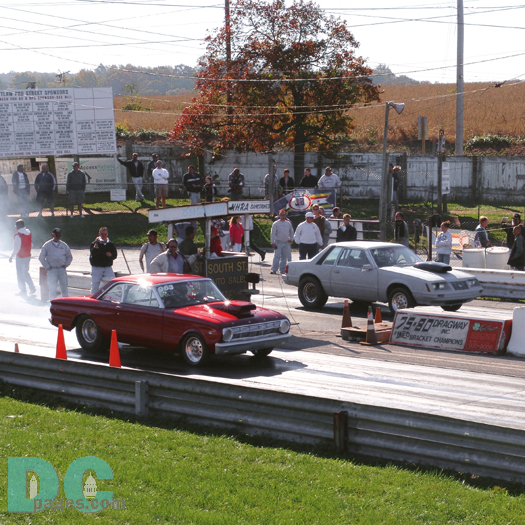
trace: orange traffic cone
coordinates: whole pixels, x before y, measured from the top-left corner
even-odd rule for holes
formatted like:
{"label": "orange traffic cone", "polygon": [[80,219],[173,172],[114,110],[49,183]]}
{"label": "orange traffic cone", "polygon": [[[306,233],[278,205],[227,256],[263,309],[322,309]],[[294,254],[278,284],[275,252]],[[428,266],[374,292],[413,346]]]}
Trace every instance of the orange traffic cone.
{"label": "orange traffic cone", "polygon": [[382,317],[380,307],[377,307],[375,313],[375,321],[373,321],[377,324],[382,323]]}
{"label": "orange traffic cone", "polygon": [[56,350],[56,359],[62,359],[67,360],[67,355],[66,351],[65,342],[62,325],[60,323],[59,327],[58,336]]}
{"label": "orange traffic cone", "polygon": [[349,308],[349,304],[347,299],[344,300],[343,316],[341,328],[349,328],[353,326],[352,323]]}
{"label": "orange traffic cone", "polygon": [[18,343],[15,343],[14,353],[15,351],[15,353],[19,353],[19,348]]}
{"label": "orange traffic cone", "polygon": [[373,307],[369,306],[368,311],[367,328],[366,341],[361,341],[360,344],[373,345],[378,344],[376,333],[375,331],[374,320],[372,312],[372,308]]}
{"label": "orange traffic cone", "polygon": [[119,350],[116,330],[112,330],[112,331],[109,362],[109,366],[116,367],[121,367],[121,363]]}

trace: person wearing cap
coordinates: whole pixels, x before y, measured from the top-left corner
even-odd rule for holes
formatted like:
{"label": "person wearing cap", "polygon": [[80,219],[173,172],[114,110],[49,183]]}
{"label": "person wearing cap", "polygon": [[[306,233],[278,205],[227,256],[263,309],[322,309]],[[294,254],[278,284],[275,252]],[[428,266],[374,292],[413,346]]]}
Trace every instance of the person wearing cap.
{"label": "person wearing cap", "polygon": [[49,293],[49,301],[57,297],[57,285],[60,284],[61,294],[62,297],[68,297],[68,281],[66,269],[72,262],[72,255],[69,246],[61,240],[61,231],[59,227],[52,230],[52,239],[43,244],[39,257],[39,261],[47,271],[47,277]]}
{"label": "person wearing cap", "polygon": [[132,159],[128,161],[123,161],[119,159],[117,154],[115,154],[115,157],[120,164],[126,167],[132,179],[135,189],[136,193],[135,200],[142,203],[144,200],[144,196],[142,192],[142,188],[144,172],[144,167],[142,163],[138,158],[138,153],[132,153]]}
{"label": "person wearing cap", "polygon": [[272,224],[271,233],[271,245],[275,251],[271,270],[270,274],[276,274],[278,269],[284,275],[286,265],[291,259],[291,245],[294,239],[294,233],[292,224],[287,218],[287,214],[285,209],[281,209],[279,212],[279,219]]}
{"label": "person wearing cap", "polygon": [[37,193],[36,199],[40,206],[40,211],[38,216],[42,217],[45,202],[47,201],[50,207],[51,216],[54,216],[54,195],[53,193],[56,188],[56,180],[53,174],[48,171],[48,164],[42,164],[40,172],[35,179],[34,185]]}
{"label": "person wearing cap", "polygon": [[101,227],[97,238],[90,244],[90,256],[89,261],[92,267],[91,276],[91,294],[95,293],[99,290],[101,281],[109,281],[115,277],[112,267],[114,261],[117,257],[117,250],[114,244],[109,240],[107,227]]}
{"label": "person wearing cap", "polygon": [[154,181],[156,198],[156,209],[160,208],[159,207],[159,203],[162,203],[162,207],[165,208],[166,199],[168,195],[168,186],[169,172],[161,166],[163,166],[162,161],[158,160],[156,164],[157,167],[153,170],[152,175]]}
{"label": "person wearing cap", "polygon": [[313,221],[314,219],[314,213],[308,211],[305,215],[305,221],[299,224],[296,230],[294,237],[295,242],[299,245],[299,250],[300,260],[313,258],[318,252],[323,243],[322,237],[319,229]]}
{"label": "person wearing cap", "polygon": [[17,196],[21,217],[28,217],[27,204],[30,192],[30,187],[28,177],[24,170],[23,164],[19,164],[16,171],[12,174],[12,185],[14,194]]}
{"label": "person wearing cap", "polygon": [[149,200],[155,202],[155,197],[154,180],[152,175],[153,171],[157,166],[158,157],[156,153],[152,153],[151,156],[152,160],[148,162],[146,176],[145,178],[146,182],[144,186],[145,191],[147,190],[149,194]]}
{"label": "person wearing cap", "polygon": [[68,173],[67,178],[66,185],[67,201],[70,207],[70,218],[73,218],[75,203],[78,207],[78,211],[81,218],[84,218],[83,211],[83,204],[85,200],[86,177],[85,173],[80,170],[78,162],[74,162],[72,171]]}
{"label": "person wearing cap", "polygon": [[[166,246],[163,242],[158,242],[158,234],[156,230],[152,229],[147,232],[148,242],[143,244],[140,251],[139,258],[139,263],[142,270],[147,272],[145,273],[150,273],[150,268],[152,260],[157,256],[165,251],[166,251]],[[146,262],[146,268],[144,268],[144,258]]]}
{"label": "person wearing cap", "polygon": [[350,214],[344,214],[343,219],[343,224],[338,229],[336,235],[336,242],[342,242],[353,241],[357,240],[357,231],[355,227],[350,224],[351,216]]}
{"label": "person wearing cap", "polygon": [[17,279],[20,292],[16,295],[26,296],[26,283],[29,288],[30,295],[35,294],[36,290],[35,286],[29,273],[29,268],[31,257],[32,236],[30,231],[25,226],[24,220],[18,219],[15,224],[16,230],[17,230],[14,237],[14,244],[12,253],[9,259],[10,264],[16,256],[16,265]]}
{"label": "person wearing cap", "polygon": [[319,179],[318,184],[318,189],[337,189],[341,187],[341,182],[338,176],[333,173],[330,167],[325,167],[325,174]]}
{"label": "person wearing cap", "polygon": [[201,200],[201,194],[204,184],[204,182],[199,172],[195,171],[195,167],[189,164],[187,173],[183,177],[183,183],[189,195],[190,199],[190,205],[196,204],[200,204]]}

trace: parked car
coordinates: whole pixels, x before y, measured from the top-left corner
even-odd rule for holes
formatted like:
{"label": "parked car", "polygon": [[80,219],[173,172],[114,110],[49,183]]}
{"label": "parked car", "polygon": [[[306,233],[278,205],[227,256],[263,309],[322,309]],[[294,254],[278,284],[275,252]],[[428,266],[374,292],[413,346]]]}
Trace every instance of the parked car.
{"label": "parked car", "polygon": [[347,298],[357,301],[370,302],[387,302],[393,314],[400,309],[413,307],[417,305],[439,305],[446,311],[457,311],[463,303],[470,301],[482,294],[482,288],[478,280],[469,274],[459,271],[441,263],[424,262],[404,245],[380,242],[355,241],[331,244],[311,260],[295,261],[288,264],[283,280],[288,284],[297,286],[299,299],[306,308],[323,308],[329,296]]}
{"label": "parked car", "polygon": [[162,349],[171,352],[180,352],[187,363],[196,366],[204,364],[211,354],[240,354],[249,351],[258,356],[268,356],[275,346],[284,344],[289,338],[290,323],[286,316],[274,311],[257,307],[251,303],[243,301],[228,301],[211,279],[193,275],[173,274],[144,274],[115,278],[96,294],[85,297],[68,297],[51,300],[51,323],[57,327],[60,323],[66,331],[76,329],[77,338],[83,350],[98,351],[108,349],[112,330],[116,329],[119,342]]}

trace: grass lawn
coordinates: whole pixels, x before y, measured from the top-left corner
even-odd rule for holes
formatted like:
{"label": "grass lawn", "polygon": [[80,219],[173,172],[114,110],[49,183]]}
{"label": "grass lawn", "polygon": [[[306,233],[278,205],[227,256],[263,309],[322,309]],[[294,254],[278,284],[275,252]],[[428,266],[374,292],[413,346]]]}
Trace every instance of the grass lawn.
{"label": "grass lawn", "polygon": [[[147,241],[146,232],[153,226],[159,233],[159,238],[164,241],[167,236],[167,226],[163,224],[148,224],[147,208],[142,208],[133,199],[120,203],[97,201],[98,194],[92,194],[86,207],[97,213],[81,220],[76,215],[73,219],[63,216],[38,218],[32,217],[26,219],[26,225],[33,232],[34,246],[39,246],[49,239],[51,230],[55,227],[61,227],[63,240],[73,247],[88,247],[98,233],[99,226],[109,227],[109,237],[119,246],[139,246]],[[443,215],[442,220],[450,219],[453,226],[471,230],[476,226],[480,215],[486,215],[489,219],[490,238],[497,243],[505,240],[505,234],[500,228],[501,219],[506,215],[511,220],[514,213],[520,213],[525,219],[525,211],[515,207],[448,203],[448,215]],[[350,213],[353,218],[378,218],[378,200],[344,200],[343,213]],[[415,218],[425,220],[436,212],[433,203],[407,203],[400,205],[400,210],[404,212],[406,221],[411,224]],[[254,242],[261,247],[269,247],[272,221],[269,217],[256,216],[254,222]],[[189,200],[177,199],[168,199],[167,206],[179,206],[188,204]],[[194,241],[201,246],[205,245],[202,231],[199,227]],[[291,217],[294,228],[303,220],[302,216]],[[12,236],[8,234],[7,244],[12,243]],[[16,219],[12,217],[12,231]],[[394,236],[389,224],[389,235]]]}
{"label": "grass lawn", "polygon": [[[23,400],[42,399],[4,385],[0,396],[0,448],[3,458],[0,479],[0,523],[86,523],[98,518],[103,523],[147,524],[283,524],[413,524],[522,524],[525,498],[516,488],[512,493],[494,484],[432,472],[415,471],[392,466],[380,467],[323,455],[322,451],[295,450],[266,442],[266,449],[259,445],[265,440],[246,437],[241,440],[230,436],[178,429],[173,421],[149,421],[150,425],[89,411],[73,411],[53,402],[47,404],[31,404]],[[112,467],[114,480],[98,480],[97,489],[113,491],[113,497],[125,499],[125,510],[106,510],[89,516],[74,509],[61,512],[46,510],[36,514],[15,514],[7,512],[7,457],[31,456],[43,458],[54,466],[60,477],[60,497],[63,497],[63,477],[71,461],[86,455],[98,456]]]}

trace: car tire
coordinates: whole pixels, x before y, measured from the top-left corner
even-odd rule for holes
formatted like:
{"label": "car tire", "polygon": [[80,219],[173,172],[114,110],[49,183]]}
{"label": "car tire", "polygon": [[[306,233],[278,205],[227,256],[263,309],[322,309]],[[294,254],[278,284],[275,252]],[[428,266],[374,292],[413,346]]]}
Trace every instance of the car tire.
{"label": "car tire", "polygon": [[264,349],[252,350],[253,355],[258,358],[267,357],[273,350],[273,348],[266,348]]}
{"label": "car tire", "polygon": [[208,348],[202,337],[194,333],[188,334],[181,340],[180,351],[185,362],[191,366],[197,367],[202,366],[208,362],[210,355],[210,353]]}
{"label": "car tire", "polygon": [[416,304],[414,299],[412,295],[408,289],[404,287],[400,286],[395,288],[389,293],[388,300],[390,311],[395,315],[398,310],[406,308],[413,308]]}
{"label": "car tire", "polygon": [[449,312],[453,312],[457,311],[461,308],[462,304],[454,304],[452,305],[442,305],[441,307],[444,311]]}
{"label": "car tire", "polygon": [[317,309],[321,308],[326,304],[328,297],[319,281],[313,277],[308,277],[300,280],[298,291],[298,297],[303,306],[308,309]]}
{"label": "car tire", "polygon": [[76,322],[76,333],[77,339],[80,345],[84,350],[92,352],[104,352],[108,350],[110,345],[110,341],[104,337],[102,335],[98,326],[90,316],[86,315],[82,315]]}

